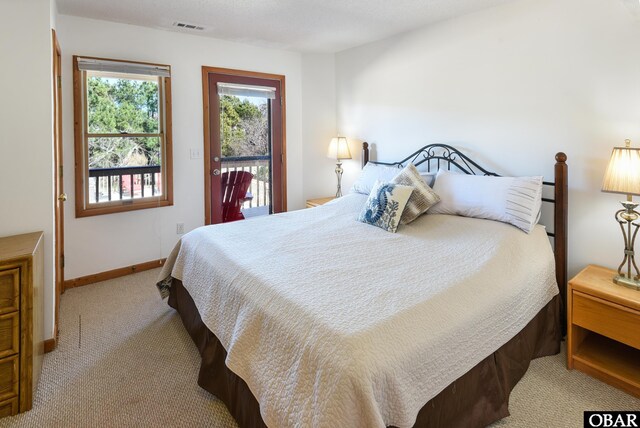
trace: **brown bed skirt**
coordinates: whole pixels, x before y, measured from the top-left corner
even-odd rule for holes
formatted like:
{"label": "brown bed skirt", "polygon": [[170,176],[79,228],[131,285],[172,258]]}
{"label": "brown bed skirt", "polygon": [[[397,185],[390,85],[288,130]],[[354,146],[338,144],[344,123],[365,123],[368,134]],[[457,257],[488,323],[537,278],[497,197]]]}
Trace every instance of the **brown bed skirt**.
{"label": "brown bed skirt", "polygon": [[[526,372],[532,359],[559,353],[561,340],[559,315],[560,299],[557,295],[512,339],[451,384],[423,406],[418,415],[415,427],[483,427],[509,415],[508,406],[510,392]],[[174,279],[170,291],[168,303],[178,311],[186,328],[199,350],[202,360],[198,381],[200,386],[224,402],[240,427],[266,427],[260,415],[259,404],[244,381],[225,366],[226,351],[217,338],[203,323],[191,297],[180,281]]]}

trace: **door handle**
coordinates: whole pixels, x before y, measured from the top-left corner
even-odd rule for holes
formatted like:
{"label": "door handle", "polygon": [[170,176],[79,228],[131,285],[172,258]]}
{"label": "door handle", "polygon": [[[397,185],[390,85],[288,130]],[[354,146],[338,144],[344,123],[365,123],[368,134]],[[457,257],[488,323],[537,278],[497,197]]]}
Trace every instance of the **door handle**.
{"label": "door handle", "polygon": [[62,193],[58,196],[58,200],[63,202],[67,200],[67,195],[65,193]]}
{"label": "door handle", "polygon": [[214,169],[213,171],[213,175],[217,176],[220,175],[220,170],[218,169]]}

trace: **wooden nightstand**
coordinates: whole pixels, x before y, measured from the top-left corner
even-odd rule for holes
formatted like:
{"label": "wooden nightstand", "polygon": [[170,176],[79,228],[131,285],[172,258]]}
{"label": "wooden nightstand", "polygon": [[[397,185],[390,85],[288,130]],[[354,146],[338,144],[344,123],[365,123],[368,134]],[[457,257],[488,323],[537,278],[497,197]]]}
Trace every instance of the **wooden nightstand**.
{"label": "wooden nightstand", "polygon": [[569,282],[568,301],[567,365],[569,370],[575,368],[640,398],[640,292],[614,284],[612,279],[615,274],[613,270],[591,265],[586,268]]}
{"label": "wooden nightstand", "polygon": [[335,199],[335,195],[331,197],[318,198],[312,199],[308,199],[306,202],[306,208],[310,208],[320,206],[325,204]]}

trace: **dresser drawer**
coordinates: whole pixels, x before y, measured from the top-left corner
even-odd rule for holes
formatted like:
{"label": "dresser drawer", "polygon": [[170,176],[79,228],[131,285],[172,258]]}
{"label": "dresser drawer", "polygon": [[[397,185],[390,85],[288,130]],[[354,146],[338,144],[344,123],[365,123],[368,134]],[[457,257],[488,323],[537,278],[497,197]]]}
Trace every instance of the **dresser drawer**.
{"label": "dresser drawer", "polygon": [[14,313],[0,315],[0,359],[15,354],[19,352],[19,312],[12,312]]}
{"label": "dresser drawer", "polygon": [[0,418],[7,416],[16,415],[18,412],[18,397],[0,402]]}
{"label": "dresser drawer", "polygon": [[638,349],[640,349],[640,312],[609,302],[603,300],[574,290],[573,295],[572,322],[574,324]]}
{"label": "dresser drawer", "polygon": [[20,279],[20,268],[14,268],[12,269],[0,270],[0,314],[16,311],[19,309]]}
{"label": "dresser drawer", "polygon": [[7,357],[0,360],[0,400],[5,400],[18,396],[19,374],[19,362],[18,355]]}

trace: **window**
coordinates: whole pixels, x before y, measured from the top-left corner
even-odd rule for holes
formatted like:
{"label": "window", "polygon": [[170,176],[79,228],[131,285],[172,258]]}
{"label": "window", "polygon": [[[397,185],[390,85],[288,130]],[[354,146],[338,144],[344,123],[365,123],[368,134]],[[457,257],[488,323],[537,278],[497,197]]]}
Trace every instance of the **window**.
{"label": "window", "polygon": [[74,92],[76,183],[76,216],[80,217],[172,205],[171,97],[170,90],[170,66],[164,65],[74,56]]}

